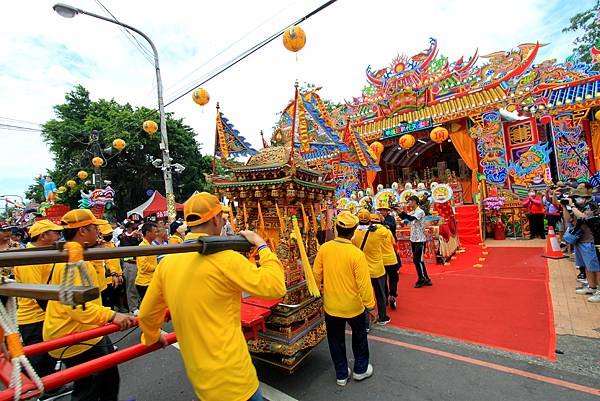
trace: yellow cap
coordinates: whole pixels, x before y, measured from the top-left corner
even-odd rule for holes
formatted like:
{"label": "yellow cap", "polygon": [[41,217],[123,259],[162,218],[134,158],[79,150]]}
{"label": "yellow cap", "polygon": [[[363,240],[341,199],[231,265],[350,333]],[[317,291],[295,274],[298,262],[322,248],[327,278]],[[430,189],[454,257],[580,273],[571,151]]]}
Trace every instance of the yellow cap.
{"label": "yellow cap", "polygon": [[343,228],[352,228],[356,226],[359,222],[359,218],[347,211],[343,211],[337,216],[336,221],[336,225],[337,225]]}
{"label": "yellow cap", "polygon": [[357,215],[358,218],[361,223],[365,223],[369,222],[370,218],[370,214],[369,210],[363,208],[363,209],[360,210]]}
{"label": "yellow cap", "polygon": [[35,237],[40,235],[45,232],[50,231],[59,231],[63,230],[63,227],[56,224],[50,220],[46,219],[44,220],[40,220],[35,222],[28,230],[31,237]]}
{"label": "yellow cap", "polygon": [[378,214],[372,213],[370,215],[370,221],[373,222],[382,222],[382,216]]}
{"label": "yellow cap", "polygon": [[[184,217],[188,226],[196,226],[205,223],[217,215],[222,211],[223,207],[216,196],[206,192],[201,192],[188,199],[184,204]],[[191,217],[195,217],[198,219],[188,219]]]}
{"label": "yellow cap", "polygon": [[108,224],[108,221],[100,219],[97,219],[89,209],[75,209],[68,212],[62,217],[61,222],[64,228],[78,228],[93,224],[96,225]]}
{"label": "yellow cap", "polygon": [[109,224],[103,224],[98,227],[101,234],[102,235],[104,236],[109,235],[113,233],[113,229],[111,225]]}

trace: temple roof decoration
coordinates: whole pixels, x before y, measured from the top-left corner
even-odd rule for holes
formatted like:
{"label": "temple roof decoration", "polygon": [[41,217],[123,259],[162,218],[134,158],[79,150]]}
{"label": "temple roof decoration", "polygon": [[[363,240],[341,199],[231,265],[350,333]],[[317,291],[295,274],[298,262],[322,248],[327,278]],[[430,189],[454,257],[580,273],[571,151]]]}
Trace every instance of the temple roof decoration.
{"label": "temple roof decoration", "polygon": [[[439,54],[436,40],[431,38],[429,48],[412,57],[396,56],[389,67],[376,70],[368,66],[366,71],[367,85],[360,96],[347,103],[351,124],[365,141],[399,136],[405,133],[429,129],[436,125],[502,108],[512,111],[517,110],[524,114],[540,116],[600,105],[600,74],[591,70],[591,65],[580,63],[572,55],[563,64],[550,59],[534,65],[535,58],[543,45],[539,43],[522,44],[508,52],[502,51],[480,56],[476,50],[467,60],[463,57],[451,63],[447,57]],[[477,65],[478,59],[486,59],[482,65]]]}
{"label": "temple roof decoration", "polygon": [[256,154],[256,152],[240,133],[219,110],[219,106],[217,103],[216,130],[215,156],[225,159],[229,157],[248,156]]}

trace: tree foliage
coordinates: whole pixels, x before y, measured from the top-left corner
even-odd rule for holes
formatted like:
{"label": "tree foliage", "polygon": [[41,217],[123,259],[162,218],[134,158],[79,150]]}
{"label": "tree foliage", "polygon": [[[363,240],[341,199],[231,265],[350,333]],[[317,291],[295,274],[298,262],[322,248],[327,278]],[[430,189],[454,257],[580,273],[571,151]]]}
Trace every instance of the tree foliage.
{"label": "tree foliage", "polygon": [[598,19],[598,13],[600,9],[600,1],[596,1],[594,7],[588,10],[576,14],[570,18],[570,25],[561,31],[565,33],[570,32],[577,32],[581,34],[572,42],[575,46],[573,53],[580,58],[581,61],[591,64],[592,60],[590,50],[600,38],[600,25]]}
{"label": "tree foliage", "polygon": [[[120,216],[130,209],[147,200],[147,190],[155,189],[164,194],[163,171],[150,163],[156,159],[162,159],[162,152],[160,148],[160,131],[151,136],[143,131],[142,124],[144,120],[153,120],[159,122],[158,112],[144,107],[136,108],[128,104],[122,105],[113,100],[100,99],[96,101],[92,101],[87,90],[79,85],[65,95],[65,103],[54,107],[56,118],[45,123],[42,134],[44,141],[48,144],[55,163],[55,169],[48,170],[57,186],[66,186],[66,182],[71,179],[79,184],[60,196],[61,200],[72,207],[77,207],[77,202],[80,197],[80,190],[85,188],[85,184],[77,178],[78,171],[85,170],[91,178],[93,170],[91,160],[101,148],[105,163],[101,170],[102,180],[111,180],[111,187],[116,191],[115,202]],[[167,130],[172,163],[179,163],[187,168],[180,174],[173,173],[174,191],[177,201],[183,201],[196,190],[204,190],[207,184],[203,173],[211,171],[212,157],[201,155],[193,130],[171,114],[167,112]],[[40,202],[41,186],[37,182],[28,189],[27,196]],[[118,138],[123,139],[127,145],[125,149],[119,152],[112,148],[112,141]],[[90,133],[96,129],[99,133],[98,146],[90,137]]]}

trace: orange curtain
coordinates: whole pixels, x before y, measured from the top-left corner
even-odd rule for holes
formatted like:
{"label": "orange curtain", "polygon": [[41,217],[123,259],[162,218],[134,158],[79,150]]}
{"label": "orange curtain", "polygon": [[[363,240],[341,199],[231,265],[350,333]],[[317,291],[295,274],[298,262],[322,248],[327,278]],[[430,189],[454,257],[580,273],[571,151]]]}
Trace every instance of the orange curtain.
{"label": "orange curtain", "polygon": [[592,148],[594,156],[594,163],[596,171],[600,170],[600,121],[593,121],[590,123],[592,143]]}
{"label": "orange curtain", "polygon": [[472,170],[471,186],[473,193],[476,192],[478,187],[477,178],[478,165],[477,160],[477,154],[475,142],[468,134],[466,128],[463,128],[456,132],[449,134],[453,144],[460,156],[468,167]]}

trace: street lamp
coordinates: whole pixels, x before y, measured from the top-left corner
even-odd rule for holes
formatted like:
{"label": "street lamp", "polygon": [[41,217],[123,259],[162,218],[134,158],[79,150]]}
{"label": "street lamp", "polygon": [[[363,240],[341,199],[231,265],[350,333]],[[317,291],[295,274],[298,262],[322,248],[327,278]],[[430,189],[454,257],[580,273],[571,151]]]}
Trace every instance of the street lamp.
{"label": "street lamp", "polygon": [[145,39],[150,45],[153,51],[157,83],[157,90],[160,121],[161,141],[160,148],[162,151],[164,181],[167,201],[168,218],[169,222],[175,221],[176,216],[175,199],[173,191],[173,187],[171,165],[169,154],[168,138],[164,108],[162,82],[160,72],[158,52],[154,44],[148,36],[139,30],[131,26],[115,20],[99,15],[68,5],[62,3],[58,3],[53,6],[54,11],[64,18],[72,18],[79,14],[83,14],[121,26],[131,30],[137,33]]}

